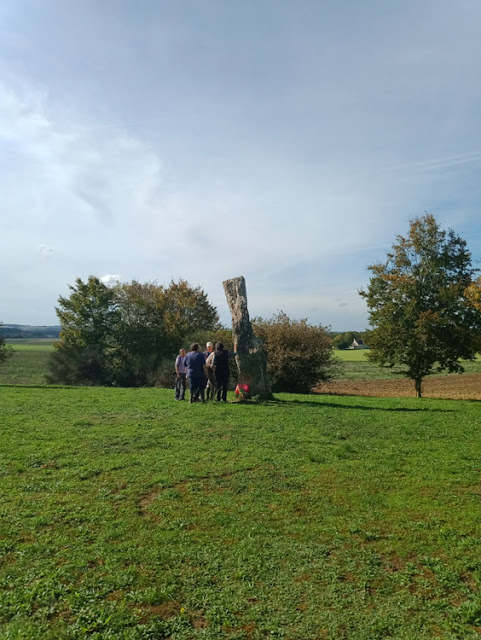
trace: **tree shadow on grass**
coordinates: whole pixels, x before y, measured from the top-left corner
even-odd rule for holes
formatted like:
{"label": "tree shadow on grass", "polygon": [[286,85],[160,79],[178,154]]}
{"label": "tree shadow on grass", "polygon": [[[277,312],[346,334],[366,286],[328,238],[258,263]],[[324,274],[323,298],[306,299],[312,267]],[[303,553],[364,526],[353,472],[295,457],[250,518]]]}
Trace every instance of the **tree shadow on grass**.
{"label": "tree shadow on grass", "polygon": [[14,383],[10,384],[6,383],[0,383],[0,388],[19,389],[39,389],[45,391],[69,391],[95,389],[130,389],[134,390],[142,387],[129,387],[131,388],[123,387],[104,386],[88,385],[61,385],[39,384],[26,384]]}
{"label": "tree shadow on grass", "polygon": [[426,407],[413,408],[407,407],[387,407],[367,406],[355,404],[356,405],[348,405],[340,403],[326,402],[318,402],[307,400],[282,400],[277,398],[267,403],[274,405],[279,404],[283,405],[304,406],[315,407],[319,409],[326,408],[354,409],[358,410],[375,411],[400,412],[441,412],[443,413],[454,412],[454,409],[437,409]]}

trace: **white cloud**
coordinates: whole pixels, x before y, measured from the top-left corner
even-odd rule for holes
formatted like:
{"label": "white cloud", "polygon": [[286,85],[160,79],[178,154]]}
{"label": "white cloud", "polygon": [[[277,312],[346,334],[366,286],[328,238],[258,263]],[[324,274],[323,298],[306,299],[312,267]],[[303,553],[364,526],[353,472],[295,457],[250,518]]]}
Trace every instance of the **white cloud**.
{"label": "white cloud", "polygon": [[166,11],[162,3],[148,3],[140,13],[125,3],[119,7],[87,1],[70,5],[55,0],[25,13],[23,2],[12,3],[4,17],[5,52],[0,63],[0,193],[0,269],[8,274],[0,315],[14,321],[36,322],[29,309],[53,309],[55,300],[75,278],[114,271],[129,279],[164,282],[181,277],[204,287],[222,312],[225,303],[220,282],[227,277],[245,274],[255,313],[269,315],[279,307],[301,317],[319,308],[319,321],[332,324],[366,316],[355,289],[367,281],[366,265],[382,258],[397,234],[406,232],[409,219],[429,209],[458,231],[481,252],[479,225],[481,138],[479,115],[481,56],[481,4],[469,1],[460,9],[443,0],[422,5],[409,0],[386,13],[374,5],[326,8],[322,3],[303,1],[303,12],[283,4],[275,10],[276,29],[272,31],[273,7],[247,0],[237,12],[212,10],[215,4],[190,12],[190,0]]}
{"label": "white cloud", "polygon": [[117,275],[112,275],[109,274],[102,276],[98,279],[102,282],[108,286],[113,285],[119,282],[120,282],[120,275],[116,274]]}

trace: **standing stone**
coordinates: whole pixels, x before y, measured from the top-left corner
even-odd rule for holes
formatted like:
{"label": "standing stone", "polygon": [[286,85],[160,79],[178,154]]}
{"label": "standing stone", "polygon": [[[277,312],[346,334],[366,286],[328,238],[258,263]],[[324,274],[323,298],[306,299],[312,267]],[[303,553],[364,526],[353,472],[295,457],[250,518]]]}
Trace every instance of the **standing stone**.
{"label": "standing stone", "polygon": [[246,286],[244,276],[223,281],[223,286],[232,317],[232,324],[233,340],[237,350],[236,362],[238,370],[238,382],[244,384],[248,384],[251,390],[251,395],[256,396],[263,400],[272,399],[271,385],[267,372],[267,362],[265,353],[263,349],[261,340],[255,337],[249,317],[247,306]]}

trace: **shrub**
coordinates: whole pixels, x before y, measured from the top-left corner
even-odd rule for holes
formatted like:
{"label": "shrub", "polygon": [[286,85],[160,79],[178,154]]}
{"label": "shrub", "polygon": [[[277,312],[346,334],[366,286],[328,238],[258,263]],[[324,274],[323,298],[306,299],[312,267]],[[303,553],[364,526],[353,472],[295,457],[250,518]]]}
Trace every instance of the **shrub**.
{"label": "shrub", "polygon": [[325,327],[308,324],[307,319],[293,320],[281,310],[270,319],[255,318],[253,322],[254,332],[263,342],[267,357],[267,367],[271,382],[273,391],[285,391],[301,393],[309,393],[319,382],[329,379],[334,373],[337,362],[334,357],[331,342]]}

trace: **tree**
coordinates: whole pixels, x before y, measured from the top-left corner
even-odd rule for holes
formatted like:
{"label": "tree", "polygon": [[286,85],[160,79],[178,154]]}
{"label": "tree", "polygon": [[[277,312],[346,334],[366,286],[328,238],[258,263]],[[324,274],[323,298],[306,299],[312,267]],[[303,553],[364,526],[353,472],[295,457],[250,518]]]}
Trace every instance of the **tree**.
{"label": "tree", "polygon": [[119,330],[120,314],[116,291],[103,283],[96,277],[90,276],[85,284],[79,277],[73,286],[69,285],[71,294],[68,298],[60,296],[56,310],[61,325],[60,340],[55,346],[55,350],[49,365],[49,381],[70,384],[86,383],[103,385],[116,383],[115,368],[120,353],[119,344]]}
{"label": "tree", "polygon": [[[0,363],[4,362],[10,357],[14,354],[12,348],[6,345],[4,336],[0,333]],[[0,323],[0,326],[2,326],[2,323]]]}
{"label": "tree", "polygon": [[153,283],[142,284],[135,281],[110,287],[91,275],[87,282],[77,279],[75,286],[70,286],[71,297],[60,297],[57,312],[61,325],[60,339],[50,363],[50,381],[70,384],[78,383],[129,386],[142,386],[154,384],[158,379],[158,373],[166,359],[172,360],[191,332],[216,329],[218,320],[217,311],[208,301],[205,293],[199,287],[193,288],[185,281],[173,282],[167,287]]}
{"label": "tree", "polygon": [[273,391],[283,391],[303,393],[308,393],[320,382],[328,379],[332,376],[337,364],[333,356],[333,351],[330,338],[325,327],[308,324],[307,319],[293,320],[285,313],[280,311],[270,319],[254,318],[253,323],[255,335],[262,340],[267,356],[267,370],[271,380]]}
{"label": "tree", "polygon": [[471,265],[471,253],[467,250],[465,241],[451,230],[443,231],[432,214],[427,214],[423,217],[412,219],[407,237],[398,236],[384,263],[376,263],[368,267],[372,274],[367,290],[361,290],[360,295],[366,299],[372,331],[369,337],[370,351],[368,358],[382,365],[394,366],[399,363],[407,368],[405,375],[414,381],[416,396],[421,397],[423,379],[435,371],[464,372],[460,359],[473,359],[476,351],[474,337],[479,329],[480,315],[466,296],[466,289],[472,282],[475,271]]}
{"label": "tree", "polygon": [[156,373],[163,359],[171,358],[176,350],[176,345],[174,340],[167,331],[165,319],[165,301],[164,288],[152,283],[141,283],[134,281],[117,285],[116,290],[120,313],[119,336],[120,361],[117,370],[117,383],[123,386],[141,386],[153,384]]}
{"label": "tree", "polygon": [[219,320],[217,309],[209,303],[206,293],[199,287],[193,287],[186,281],[181,279],[177,282],[172,280],[167,288],[161,287],[164,303],[164,317],[167,331],[173,339],[180,343],[188,336],[198,331],[210,330],[214,331],[219,328]]}

